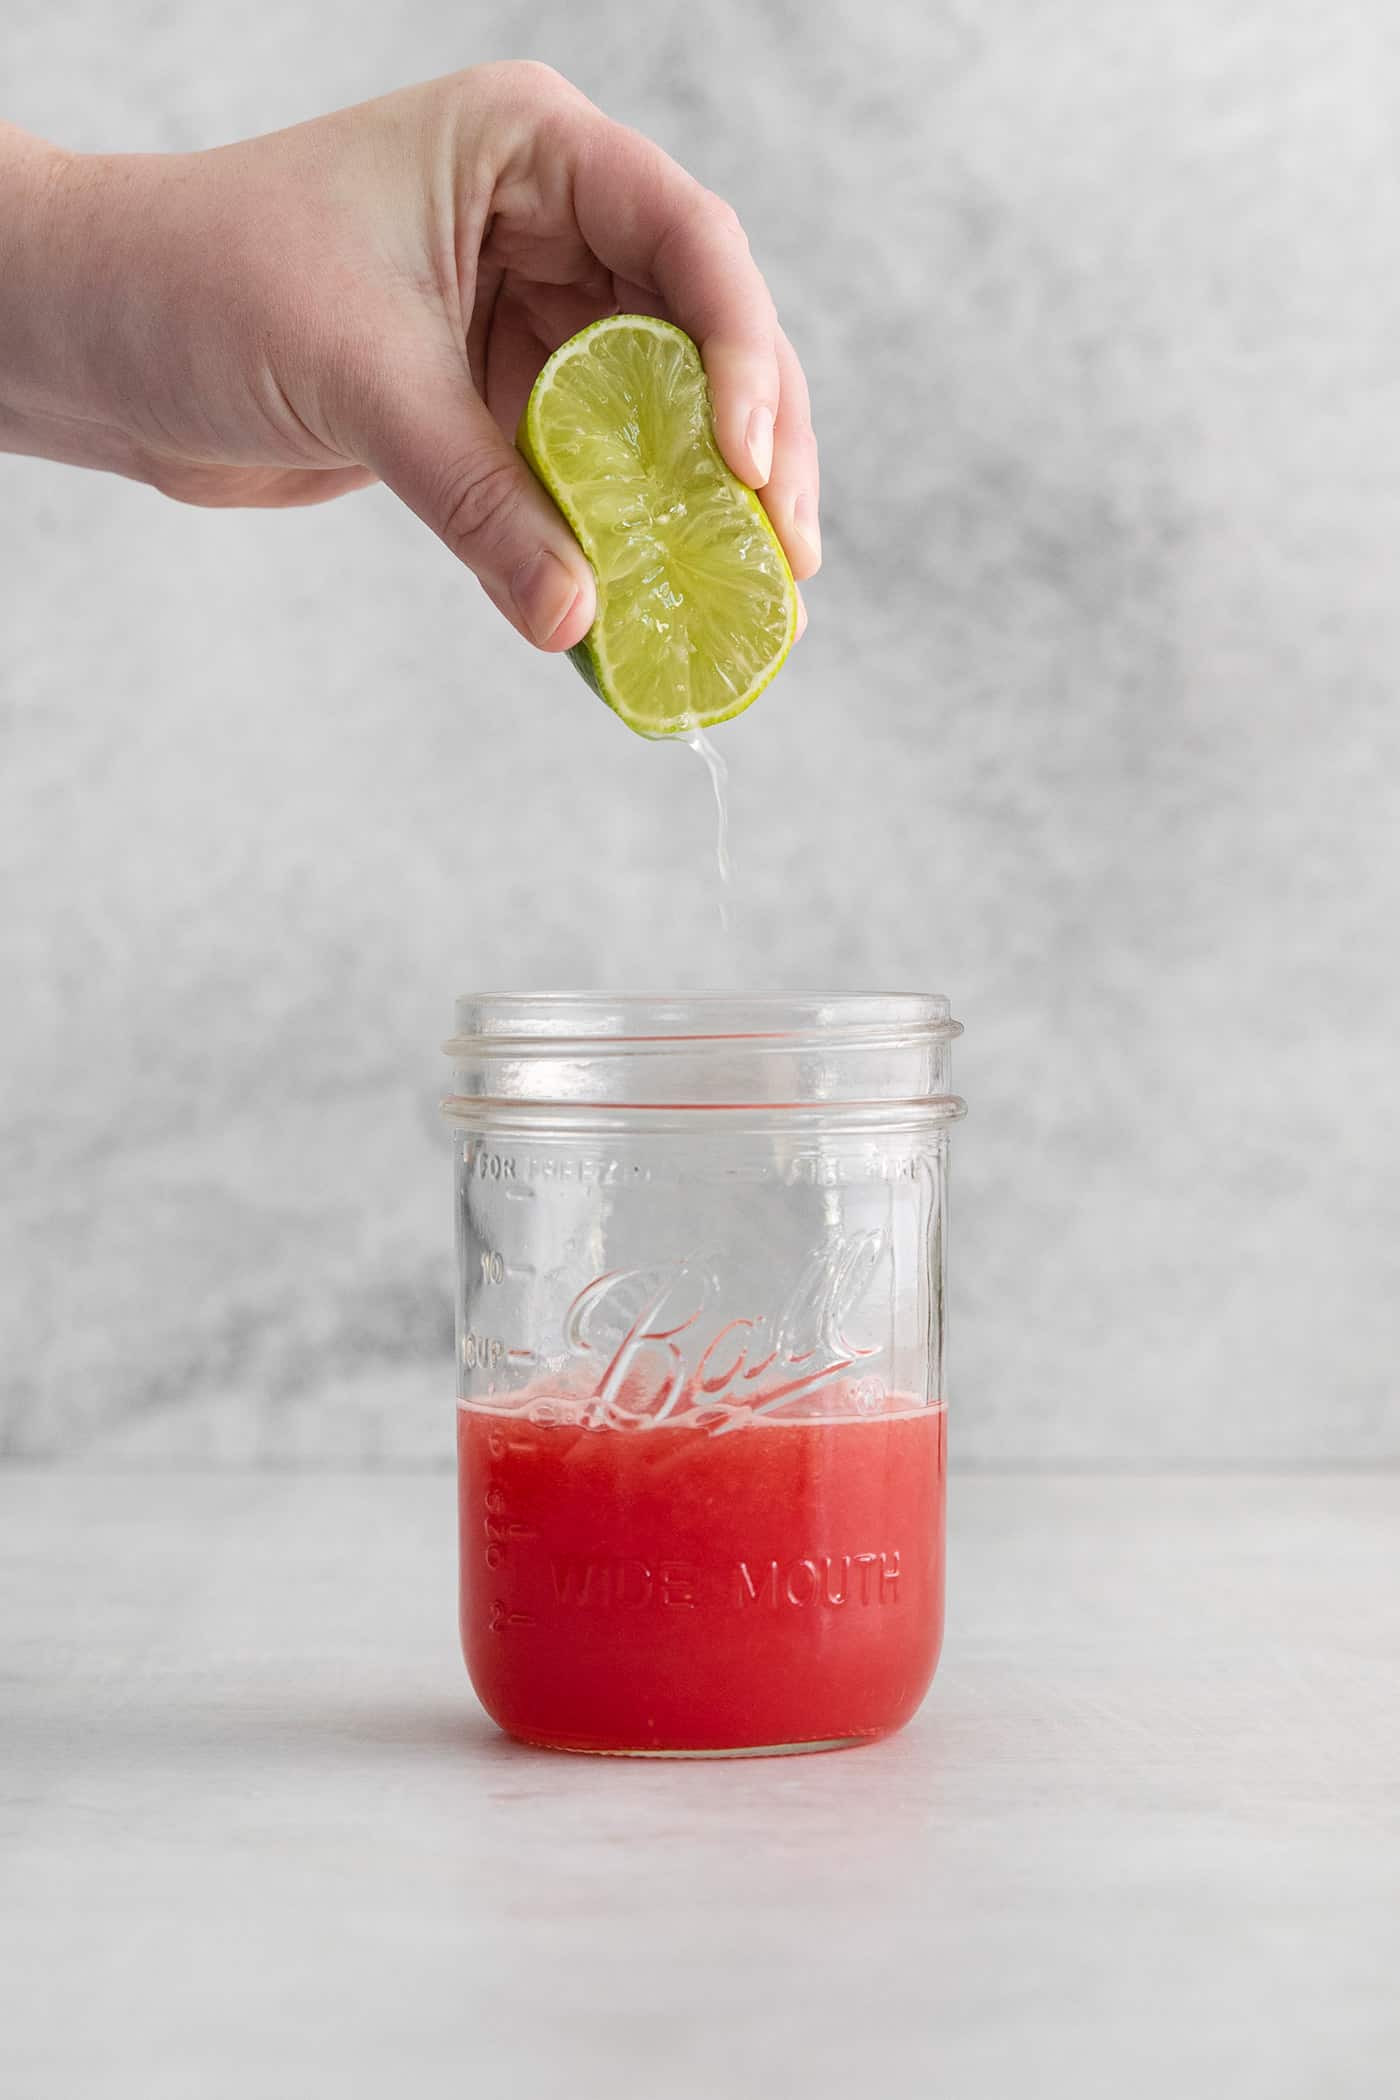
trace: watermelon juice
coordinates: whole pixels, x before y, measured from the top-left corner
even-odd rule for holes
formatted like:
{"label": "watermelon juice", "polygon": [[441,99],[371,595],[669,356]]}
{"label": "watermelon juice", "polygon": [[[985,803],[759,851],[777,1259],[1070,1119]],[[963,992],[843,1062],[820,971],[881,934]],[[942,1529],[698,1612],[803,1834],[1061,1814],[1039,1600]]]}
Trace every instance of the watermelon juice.
{"label": "watermelon juice", "polygon": [[923,1699],[936,1665],[943,1631],[946,1409],[890,1399],[878,1414],[785,1420],[758,1415],[718,1428],[662,1421],[613,1428],[463,1404],[458,1415],[462,1646],[472,1681],[488,1714],[516,1738],[573,1751],[676,1755],[832,1747],[878,1738],[905,1723]]}

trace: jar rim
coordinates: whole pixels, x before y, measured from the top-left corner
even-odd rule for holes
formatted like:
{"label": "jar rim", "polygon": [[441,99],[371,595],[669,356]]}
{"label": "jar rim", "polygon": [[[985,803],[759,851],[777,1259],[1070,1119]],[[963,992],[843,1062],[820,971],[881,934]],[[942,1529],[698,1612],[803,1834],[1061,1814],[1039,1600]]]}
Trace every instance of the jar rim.
{"label": "jar rim", "polygon": [[693,1053],[745,1043],[791,1049],[818,1043],[830,1050],[952,1041],[963,1032],[945,995],[871,992],[803,994],[706,991],[600,993],[566,990],[561,992],[464,994],[456,1000],[454,1034],[442,1047],[450,1058],[509,1053],[514,1057],[643,1053],[683,1044]]}
{"label": "jar rim", "polygon": [[454,1090],[442,1106],[453,1120],[478,1122],[498,1116],[612,1116],[681,1117],[693,1128],[720,1112],[728,1125],[741,1117],[779,1118],[852,1112],[944,1122],[960,1118],[965,1106],[949,1092],[949,1045],[962,1032],[943,995],[846,993],[813,995],[709,993],[575,993],[465,995],[456,1002],[457,1034],[443,1047],[454,1062]]}

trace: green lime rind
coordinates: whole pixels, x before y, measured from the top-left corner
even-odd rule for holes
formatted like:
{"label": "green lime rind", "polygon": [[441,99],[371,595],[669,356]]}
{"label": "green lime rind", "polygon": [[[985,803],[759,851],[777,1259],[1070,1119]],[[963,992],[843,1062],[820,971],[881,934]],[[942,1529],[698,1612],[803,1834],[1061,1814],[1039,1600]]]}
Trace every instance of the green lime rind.
{"label": "green lime rind", "polygon": [[569,661],[598,698],[607,699],[599,680],[594,658],[585,638],[566,652]]}

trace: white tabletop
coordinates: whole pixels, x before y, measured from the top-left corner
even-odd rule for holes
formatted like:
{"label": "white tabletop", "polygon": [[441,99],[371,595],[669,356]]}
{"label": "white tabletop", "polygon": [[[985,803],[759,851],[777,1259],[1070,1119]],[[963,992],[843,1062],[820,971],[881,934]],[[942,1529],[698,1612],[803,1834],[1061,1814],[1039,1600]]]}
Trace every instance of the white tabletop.
{"label": "white tabletop", "polygon": [[1309,2100],[1390,2091],[1400,2049],[1400,1477],[954,1477],[949,1637],[934,1693],[909,1731],[874,1749],[812,1757],[693,1765],[566,1758],[512,1747],[476,1711],[455,1651],[452,1488],[447,1476],[99,1476],[0,1474],[0,1999],[0,2090],[24,2100],[344,2100],[382,2094],[413,2100],[753,2100],[1074,2095]]}

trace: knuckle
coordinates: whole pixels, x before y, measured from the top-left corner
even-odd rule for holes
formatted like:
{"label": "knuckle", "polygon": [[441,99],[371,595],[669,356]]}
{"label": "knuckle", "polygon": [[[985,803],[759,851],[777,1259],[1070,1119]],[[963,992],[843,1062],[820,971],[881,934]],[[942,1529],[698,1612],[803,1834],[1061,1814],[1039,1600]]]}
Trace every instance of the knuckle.
{"label": "knuckle", "polygon": [[514,62],[522,81],[543,92],[554,94],[569,88],[569,84],[562,73],[546,62],[532,59],[527,59]]}
{"label": "knuckle", "polygon": [[795,435],[809,441],[813,439],[813,415],[811,398],[804,372],[793,356],[782,356],[780,347],[780,381],[785,411],[790,419]]}
{"label": "knuckle", "polygon": [[503,61],[489,68],[497,86],[510,101],[522,107],[553,106],[576,97],[577,91],[557,69],[543,61],[521,59]]}
{"label": "knuckle", "polygon": [[723,236],[748,248],[747,234],[737,211],[727,200],[710,191],[704,191],[703,206],[709,225]]}
{"label": "knuckle", "polygon": [[464,462],[448,480],[441,513],[440,535],[453,553],[469,563],[502,540],[519,505],[519,482],[513,461],[508,457]]}

